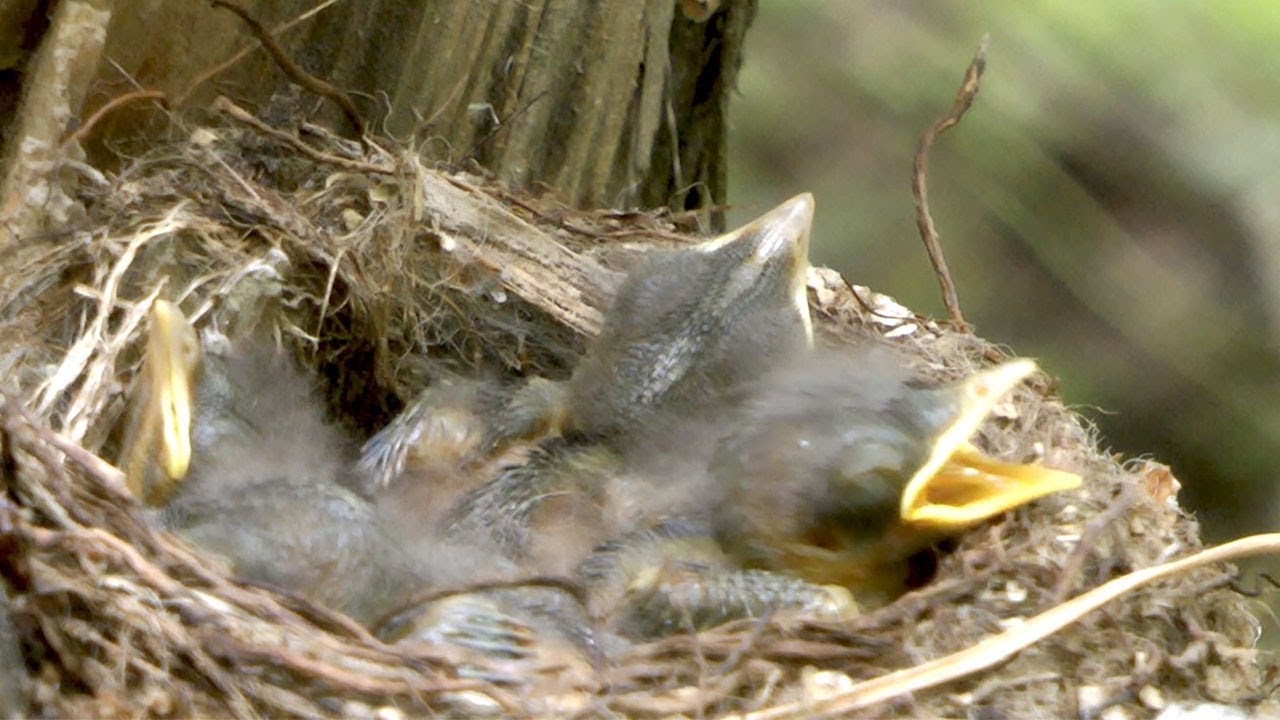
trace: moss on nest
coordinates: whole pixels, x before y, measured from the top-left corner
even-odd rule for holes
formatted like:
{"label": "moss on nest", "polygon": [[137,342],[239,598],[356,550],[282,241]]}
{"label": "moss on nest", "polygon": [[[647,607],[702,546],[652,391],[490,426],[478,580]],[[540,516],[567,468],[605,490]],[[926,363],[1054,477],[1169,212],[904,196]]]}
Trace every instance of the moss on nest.
{"label": "moss on nest", "polygon": [[[640,248],[682,242],[670,217],[566,211],[471,177],[426,167],[410,154],[358,147],[321,134],[311,137],[309,154],[237,124],[222,124],[153,151],[113,178],[79,174],[63,188],[85,207],[82,225],[11,248],[0,259],[0,366],[9,380],[2,410],[6,492],[0,530],[9,552],[0,567],[14,595],[10,605],[32,677],[30,698],[45,715],[372,715],[381,707],[419,715],[430,711],[650,715],[767,711],[847,683],[951,653],[1115,576],[1201,547],[1196,524],[1178,508],[1168,472],[1155,463],[1121,462],[1100,449],[1092,430],[1055,397],[1047,376],[1023,386],[984,429],[978,441],[999,457],[1042,460],[1084,474],[1084,489],[1043,499],[965,535],[942,557],[932,583],[842,626],[813,622],[751,621],[635,647],[609,666],[583,668],[549,651],[512,683],[474,679],[474,667],[496,662],[448,648],[384,646],[349,621],[299,600],[238,583],[182,545],[152,530],[107,460],[137,365],[146,309],[156,296],[179,301],[204,328],[259,324],[324,381],[332,412],[360,434],[376,430],[442,372],[563,376],[598,319],[628,254]],[[1241,598],[1226,588],[1231,570],[1198,570],[1114,602],[993,669],[864,711],[867,716],[1092,716],[1114,702],[1135,717],[1155,714],[1161,702],[1246,704],[1258,700],[1263,674],[1253,654],[1255,623]],[[810,274],[810,301],[825,343],[892,343],[928,376],[959,377],[1003,354],[980,338],[949,331],[821,268]]]}

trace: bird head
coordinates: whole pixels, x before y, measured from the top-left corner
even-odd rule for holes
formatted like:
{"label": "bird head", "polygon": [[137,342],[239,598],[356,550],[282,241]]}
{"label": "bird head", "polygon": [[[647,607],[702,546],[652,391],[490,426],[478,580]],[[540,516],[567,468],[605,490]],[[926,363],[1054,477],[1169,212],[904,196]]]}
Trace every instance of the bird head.
{"label": "bird head", "polygon": [[570,379],[568,423],[574,431],[588,435],[606,436],[628,431],[641,419],[671,406],[694,408],[724,397],[726,392],[759,377],[785,355],[812,345],[812,327],[807,304],[805,274],[814,203],[811,194],[801,194],[735,231],[684,250],[648,254],[632,269],[617,293],[602,330]]}
{"label": "bird head", "polygon": [[789,573],[817,583],[842,585],[880,598],[901,589],[908,558],[941,539],[1045,495],[1078,486],[1082,479],[1075,474],[1038,465],[1006,462],[983,455],[970,442],[999,400],[1037,367],[1031,360],[1013,360],[947,386],[924,389],[907,380],[904,370],[882,358],[864,358],[858,363],[818,361],[788,367],[786,379],[771,381],[751,405],[738,428],[718,450],[711,466],[722,494],[713,512],[716,536],[735,560],[743,565]]}
{"label": "bird head", "polygon": [[[806,283],[810,234],[814,210],[813,196],[804,192],[735,231],[696,246],[694,250],[706,257],[705,289],[715,290],[708,305],[718,317],[731,317],[735,314],[754,315],[762,310],[777,318],[751,318],[767,321],[769,325],[782,325],[803,333],[804,345],[812,347],[813,333],[807,298]],[[733,342],[740,343],[743,339],[735,337]]]}

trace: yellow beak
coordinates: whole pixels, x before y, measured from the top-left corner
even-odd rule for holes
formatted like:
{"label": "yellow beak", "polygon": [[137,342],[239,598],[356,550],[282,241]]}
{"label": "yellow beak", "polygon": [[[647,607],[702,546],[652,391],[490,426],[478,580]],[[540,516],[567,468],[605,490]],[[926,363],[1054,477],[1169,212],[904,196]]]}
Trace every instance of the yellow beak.
{"label": "yellow beak", "polygon": [[792,304],[803,325],[807,345],[812,349],[814,342],[812,321],[810,317],[807,294],[807,276],[810,236],[815,204],[811,193],[801,193],[736,230],[698,245],[700,251],[710,253],[732,244],[741,244],[750,248],[751,252],[746,261],[760,267],[773,263],[786,268],[788,288]]}
{"label": "yellow beak", "polygon": [[158,299],[153,305],[150,317],[140,387],[140,401],[135,408],[134,420],[126,440],[123,454],[128,485],[133,493],[149,502],[160,502],[172,491],[174,483],[187,475],[192,457],[191,437],[194,383],[200,359],[200,350],[195,330],[177,306]]}
{"label": "yellow beak", "polygon": [[1032,464],[1012,464],[988,458],[970,444],[969,440],[1000,399],[1037,369],[1033,360],[1019,359],[976,374],[961,385],[960,414],[940,435],[924,465],[913,475],[901,497],[900,518],[908,525],[932,527],[944,532],[962,529],[1051,493],[1078,487],[1082,481],[1080,475]]}
{"label": "yellow beak", "polygon": [[194,367],[197,342],[194,330],[178,307],[166,301],[157,300],[153,307],[150,326],[147,359],[153,404],[152,409],[160,419],[160,463],[169,479],[181,480],[187,473],[191,458],[191,427]]}

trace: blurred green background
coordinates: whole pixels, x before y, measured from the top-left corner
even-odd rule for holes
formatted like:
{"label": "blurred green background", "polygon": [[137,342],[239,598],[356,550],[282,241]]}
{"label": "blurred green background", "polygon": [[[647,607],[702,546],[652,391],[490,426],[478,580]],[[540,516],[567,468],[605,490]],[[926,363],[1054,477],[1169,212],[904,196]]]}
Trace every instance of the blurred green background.
{"label": "blurred green background", "polygon": [[761,0],[732,112],[731,223],[741,222],[797,192],[810,189],[818,199],[812,258],[921,312],[945,316],[937,286],[914,225],[909,171],[919,134],[947,108],[981,35],[992,35],[987,70],[976,103],[958,126],[942,136],[931,154],[929,195],[965,315],[981,335],[1034,358],[1063,380],[1061,394],[1100,426],[1105,447],[1170,463],[1183,485],[1182,503],[1197,512],[1210,542],[1278,527],[1276,466],[1280,431],[1280,2],[1112,2],[1099,0],[968,3]]}

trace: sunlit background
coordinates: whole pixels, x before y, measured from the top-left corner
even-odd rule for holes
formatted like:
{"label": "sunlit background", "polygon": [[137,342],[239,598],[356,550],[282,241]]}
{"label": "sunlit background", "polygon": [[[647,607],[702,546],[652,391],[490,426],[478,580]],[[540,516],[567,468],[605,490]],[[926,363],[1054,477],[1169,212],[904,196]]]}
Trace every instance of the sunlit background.
{"label": "sunlit background", "polygon": [[732,116],[730,196],[736,223],[804,189],[817,196],[813,258],[926,314],[945,315],[933,275],[915,229],[910,186],[910,164],[921,131],[946,110],[981,35],[992,36],[987,71],[977,100],[960,125],[941,137],[931,154],[930,191],[934,214],[966,315],[982,336],[1035,358],[1063,380],[1061,394],[1098,424],[1108,445],[1129,455],[1148,455],[1171,464],[1184,486],[1183,503],[1197,512],[1211,541],[1280,527],[1280,356],[1280,2],[1070,2],[968,3],[763,0],[750,35]]}

